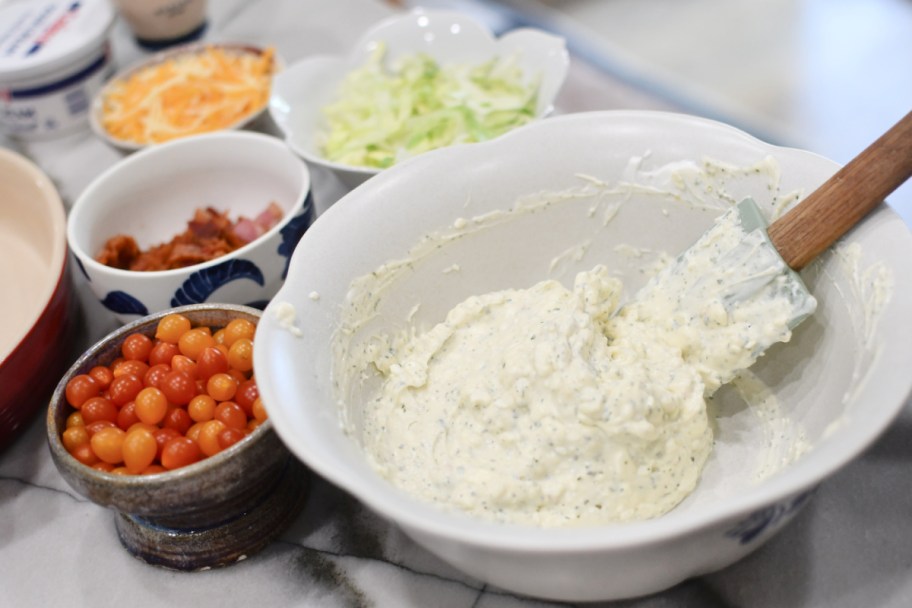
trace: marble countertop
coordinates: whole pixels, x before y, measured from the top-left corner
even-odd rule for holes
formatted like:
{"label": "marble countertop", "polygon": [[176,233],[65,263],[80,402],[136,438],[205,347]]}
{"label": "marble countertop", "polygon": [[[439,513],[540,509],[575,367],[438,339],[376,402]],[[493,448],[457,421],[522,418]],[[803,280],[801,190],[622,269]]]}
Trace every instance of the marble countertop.
{"label": "marble countertop", "polygon": [[[90,502],[69,487],[53,466],[46,446],[44,420],[40,415],[14,444],[0,455],[0,606],[223,606],[336,606],[506,608],[555,605],[514,596],[462,574],[411,542],[401,531],[372,513],[344,492],[317,478],[305,511],[282,536],[262,552],[230,568],[196,573],[173,572],[150,566],[130,557],[119,544],[111,512]],[[602,605],[635,608],[757,606],[796,607],[895,607],[912,605],[912,478],[907,474],[912,455],[912,413],[908,402],[898,420],[864,455],[823,484],[812,501],[786,529],[746,559],[719,572],[688,581],[655,596]],[[343,52],[369,25],[397,9],[378,0],[216,0],[210,3],[210,23],[204,37],[213,40],[238,40],[274,44],[287,62],[315,52]],[[19,143],[0,139],[0,143],[32,158],[52,177],[67,205],[101,172],[122,157],[86,131],[53,142]],[[675,110],[670,104],[574,61],[557,110],[632,108]],[[84,324],[83,340],[86,346],[114,327],[114,322],[88,298],[84,286],[77,284]],[[111,33],[114,58],[122,67],[143,54],[120,21]],[[314,171],[314,192],[318,210],[331,204],[346,192],[330,174]]]}

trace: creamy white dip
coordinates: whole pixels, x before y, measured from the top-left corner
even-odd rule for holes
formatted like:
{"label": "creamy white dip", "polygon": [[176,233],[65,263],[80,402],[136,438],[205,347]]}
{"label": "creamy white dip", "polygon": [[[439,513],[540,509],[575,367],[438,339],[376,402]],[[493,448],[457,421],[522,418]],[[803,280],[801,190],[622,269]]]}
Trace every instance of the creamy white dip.
{"label": "creamy white dip", "polygon": [[621,307],[622,285],[603,265],[577,275],[572,290],[551,279],[523,290],[508,290],[471,297],[451,310],[445,320],[422,334],[406,334],[372,359],[385,380],[375,399],[364,406],[362,425],[362,446],[376,469],[392,483],[420,498],[488,519],[540,526],[587,525],[655,517],[669,511],[695,488],[714,441],[705,398],[756,360],[770,344],[790,339],[790,322],[814,310],[814,298],[798,298],[778,255],[757,234],[745,235],[736,212],[724,214],[695,247],[655,276],[631,301]]}

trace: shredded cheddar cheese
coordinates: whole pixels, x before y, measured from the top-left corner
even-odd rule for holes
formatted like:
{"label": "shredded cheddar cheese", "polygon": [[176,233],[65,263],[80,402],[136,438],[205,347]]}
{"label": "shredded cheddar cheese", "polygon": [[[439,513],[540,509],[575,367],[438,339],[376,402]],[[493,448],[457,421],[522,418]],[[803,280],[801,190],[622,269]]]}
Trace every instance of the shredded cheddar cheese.
{"label": "shredded cheddar cheese", "polygon": [[200,51],[178,56],[140,70],[126,78],[114,83],[103,99],[102,124],[109,134],[118,139],[142,144],[162,142],[181,137],[218,130],[229,127],[260,110],[268,101],[274,65],[274,49],[268,48],[263,53],[234,52],[216,47],[207,47]]}

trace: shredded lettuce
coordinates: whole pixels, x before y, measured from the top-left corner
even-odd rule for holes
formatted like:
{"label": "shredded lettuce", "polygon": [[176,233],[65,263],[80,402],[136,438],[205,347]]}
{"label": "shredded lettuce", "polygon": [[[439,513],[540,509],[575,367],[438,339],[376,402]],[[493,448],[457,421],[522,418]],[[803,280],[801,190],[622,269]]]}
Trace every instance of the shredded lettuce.
{"label": "shredded lettuce", "polygon": [[337,99],[323,108],[327,129],[318,134],[318,142],[325,157],[334,162],[356,166],[386,168],[405,158],[430,150],[454,144],[489,140],[533,120],[537,103],[538,82],[529,82],[513,57],[497,57],[480,64],[440,64],[424,54],[403,56],[388,69],[383,64],[386,48],[380,45],[364,65],[348,73],[342,82]]}

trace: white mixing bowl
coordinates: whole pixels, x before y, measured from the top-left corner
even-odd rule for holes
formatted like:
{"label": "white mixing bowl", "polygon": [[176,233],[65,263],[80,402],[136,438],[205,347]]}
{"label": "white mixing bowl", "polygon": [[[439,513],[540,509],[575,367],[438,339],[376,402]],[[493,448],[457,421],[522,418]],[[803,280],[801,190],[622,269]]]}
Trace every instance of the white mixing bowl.
{"label": "white mixing bowl", "polygon": [[[512,591],[552,599],[580,601],[625,598],[658,591],[691,577],[727,566],[760,546],[795,516],[821,482],[863,451],[894,419],[910,392],[912,283],[909,279],[912,237],[900,218],[884,206],[801,274],[820,302],[816,314],[797,329],[789,343],[772,347],[746,377],[770,388],[779,414],[771,421],[763,417],[770,409],[745,404],[733,388],[725,386],[711,401],[715,432],[714,449],[695,492],[671,512],[654,520],[589,528],[545,529],[490,523],[427,504],[399,490],[373,471],[359,445],[359,414],[378,385],[370,370],[346,370],[334,358],[374,335],[410,326],[429,327],[469,295],[529,286],[548,277],[569,283],[575,273],[605,262],[633,293],[661,250],[673,254],[685,249],[732,203],[749,194],[770,214],[778,213],[817,187],[839,168],[835,163],[808,152],[768,145],[730,127],[694,117],[651,112],[601,112],[554,117],[491,142],[439,150],[402,163],[366,182],[329,209],[302,238],[292,260],[287,282],[267,308],[258,329],[256,363],[261,394],[280,438],[310,467],[398,525],[417,542],[475,578]],[[350,297],[358,292],[376,313],[351,333],[337,331],[350,317]],[[412,263],[380,270],[384,283],[368,276],[385,262],[408,258]],[[356,290],[351,282],[368,277]]]}

